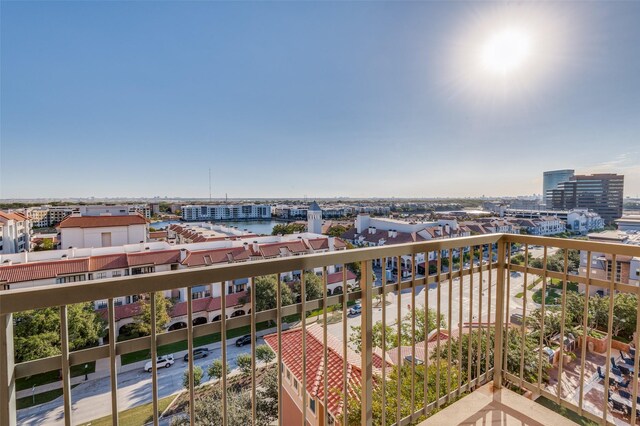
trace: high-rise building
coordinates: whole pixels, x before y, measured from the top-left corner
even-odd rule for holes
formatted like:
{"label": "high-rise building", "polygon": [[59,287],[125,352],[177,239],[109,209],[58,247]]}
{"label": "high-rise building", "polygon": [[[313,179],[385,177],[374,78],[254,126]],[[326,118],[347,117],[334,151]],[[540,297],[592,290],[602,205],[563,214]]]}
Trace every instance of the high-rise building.
{"label": "high-rise building", "polygon": [[545,171],[543,174],[543,190],[542,194],[543,198],[543,204],[547,205],[547,193],[549,190],[556,189],[561,182],[565,182],[570,180],[574,175],[574,170],[570,169],[565,169],[563,170]]}
{"label": "high-rise building", "polygon": [[568,181],[559,183],[555,189],[550,189],[546,194],[549,208],[567,210],[578,208],[586,208],[599,214],[607,224],[611,224],[622,216],[623,202],[624,176],[615,174],[596,174],[592,175],[575,175]]}

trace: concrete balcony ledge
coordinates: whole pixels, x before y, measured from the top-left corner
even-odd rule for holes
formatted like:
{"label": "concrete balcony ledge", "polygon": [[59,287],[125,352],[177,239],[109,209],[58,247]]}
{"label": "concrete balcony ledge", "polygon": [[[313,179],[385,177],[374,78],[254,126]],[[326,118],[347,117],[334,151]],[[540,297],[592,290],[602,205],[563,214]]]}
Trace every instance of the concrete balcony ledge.
{"label": "concrete balcony ledge", "polygon": [[562,426],[576,425],[572,421],[523,396],[504,388],[497,390],[493,389],[493,382],[485,385],[422,422],[419,426],[432,425],[514,425],[543,426],[547,425]]}

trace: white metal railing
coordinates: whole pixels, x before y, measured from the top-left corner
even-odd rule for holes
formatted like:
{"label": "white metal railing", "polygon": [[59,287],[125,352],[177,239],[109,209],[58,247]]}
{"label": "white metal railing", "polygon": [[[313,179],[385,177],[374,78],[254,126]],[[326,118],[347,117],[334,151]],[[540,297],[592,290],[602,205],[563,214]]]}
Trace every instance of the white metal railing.
{"label": "white metal railing", "polygon": [[[269,320],[277,324],[278,349],[277,354],[278,366],[282,365],[282,318],[291,315],[300,315],[301,327],[306,328],[306,313],[320,308],[326,325],[328,306],[340,305],[342,313],[343,379],[341,391],[344,409],[340,419],[344,425],[349,424],[349,384],[347,380],[348,334],[346,317],[348,303],[361,299],[361,361],[362,381],[359,387],[360,424],[408,424],[492,379],[497,388],[507,382],[551,398],[560,404],[596,421],[607,422],[607,406],[601,418],[585,410],[582,387],[585,381],[585,343],[582,347],[579,405],[563,399],[560,380],[555,394],[543,383],[542,340],[544,322],[540,334],[537,384],[527,381],[523,373],[524,343],[517,372],[508,369],[508,341],[517,329],[524,340],[527,330],[527,305],[522,306],[522,325],[518,328],[510,324],[511,272],[524,273],[523,300],[527,300],[527,275],[541,276],[544,295],[548,279],[561,279],[565,292],[568,280],[586,285],[588,303],[589,288],[593,286],[638,295],[638,286],[591,278],[588,265],[585,276],[570,276],[566,268],[563,272],[547,270],[547,250],[551,247],[587,251],[589,260],[592,253],[609,253],[614,256],[640,256],[640,247],[506,234],[478,236],[326,253],[134,276],[0,292],[0,425],[16,425],[16,380],[39,373],[61,369],[65,424],[72,424],[70,367],[105,358],[109,359],[110,371],[112,424],[118,425],[117,356],[140,350],[150,350],[153,367],[152,382],[153,424],[158,424],[158,378],[156,367],[157,348],[162,345],[186,340],[191,354],[196,337],[221,333],[221,362],[227,366],[226,332],[241,326],[250,326],[252,335],[256,335],[256,324]],[[402,358],[401,344],[396,347],[397,367],[383,361],[380,374],[374,367],[373,300],[380,294],[385,302],[390,292],[396,295],[396,334],[402,333],[402,291],[410,293],[411,361],[407,373],[411,382],[408,415],[400,403]],[[46,307],[60,307],[61,329],[61,355],[15,364],[13,353],[13,313]],[[208,283],[220,283],[221,295],[225,295],[225,282],[249,277],[251,286],[250,313],[229,319],[223,314],[220,321],[194,326],[191,287]],[[68,343],[67,305],[97,300],[108,299],[109,344],[71,352]],[[119,342],[115,339],[115,298],[142,293],[151,295],[151,335]],[[187,291],[187,328],[161,333],[155,326],[155,293],[185,287]],[[280,274],[300,270],[305,283],[305,271],[322,268],[324,294],[318,300],[306,300],[305,285],[300,286],[300,303],[282,306]],[[327,296],[327,268],[336,265],[344,266],[359,262],[361,269],[360,289],[347,291],[346,276],[343,272],[343,294]],[[424,336],[416,336],[417,296],[422,296],[425,309],[433,304],[430,298],[436,297],[437,338],[434,356],[428,357],[427,331]],[[264,275],[277,275],[277,301],[275,309],[257,312],[253,279]],[[511,258],[515,244],[522,245],[527,260],[530,246],[539,245],[544,247],[543,268],[512,264]],[[397,280],[389,283],[384,275],[381,286],[373,286],[373,263],[386,265],[391,258],[398,266]],[[417,398],[416,348],[422,342],[425,354],[422,399]],[[302,333],[302,418],[306,425],[307,392],[306,373],[306,333]],[[193,356],[188,360],[189,382],[189,419],[193,425],[196,418]],[[251,418],[256,422],[256,365],[255,346],[251,343]],[[435,271],[431,275],[425,255],[425,275],[417,274],[416,254],[436,253]],[[381,352],[386,360],[388,312],[383,303]],[[394,368],[397,374],[395,400],[387,396],[387,376]],[[373,399],[380,388],[383,408],[374,423]],[[411,274],[403,280],[400,266],[403,256],[410,256]],[[435,389],[431,389],[427,379],[430,363],[435,365]],[[227,391],[222,393],[223,424],[227,424]],[[323,332],[325,373],[327,368],[327,329],[325,325]],[[637,379],[633,386],[632,419],[636,416]],[[327,407],[327,374],[323,375],[323,407]],[[611,344],[609,340],[605,382],[609,380]],[[458,338],[441,342],[441,330],[452,336],[456,330]],[[467,339],[467,364],[463,366],[463,336]],[[278,397],[279,425],[283,420],[282,399]],[[613,301],[612,297],[608,330],[611,337],[613,314]],[[458,269],[454,265],[453,249],[461,254]],[[228,375],[223,367],[222,389],[227,389]],[[282,369],[278,368],[278,392],[282,392]],[[221,297],[221,312],[226,313],[226,297]],[[446,360],[449,371],[441,371],[442,358]],[[562,344],[558,375],[562,379]],[[471,253],[468,265],[464,260],[464,252]],[[436,283],[435,296],[427,288]],[[443,302],[441,293],[446,290],[449,297]],[[634,366],[638,372],[638,355],[636,351]],[[544,318],[545,302],[543,297],[541,307]],[[440,320],[441,314],[446,318],[444,327]],[[560,335],[564,336],[564,316]],[[457,318],[452,318],[454,309],[458,311]],[[459,292],[452,294],[456,284]],[[605,405],[608,394],[605,386]]]}

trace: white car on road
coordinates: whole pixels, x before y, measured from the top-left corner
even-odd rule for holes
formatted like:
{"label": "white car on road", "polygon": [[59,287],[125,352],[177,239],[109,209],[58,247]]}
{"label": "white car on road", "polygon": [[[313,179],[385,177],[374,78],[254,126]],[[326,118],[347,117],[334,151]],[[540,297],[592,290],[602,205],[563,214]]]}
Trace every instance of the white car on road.
{"label": "white car on road", "polygon": [[[167,368],[174,364],[174,359],[173,355],[169,354],[170,355],[165,355],[157,357],[156,362],[157,368]],[[152,361],[150,361],[145,364],[144,369],[145,371],[150,372],[152,371]]]}

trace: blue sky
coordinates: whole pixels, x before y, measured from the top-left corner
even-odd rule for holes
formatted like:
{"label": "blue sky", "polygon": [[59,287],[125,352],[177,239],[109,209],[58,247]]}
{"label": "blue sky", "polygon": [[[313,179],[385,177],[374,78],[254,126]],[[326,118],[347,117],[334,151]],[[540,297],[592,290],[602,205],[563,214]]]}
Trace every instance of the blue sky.
{"label": "blue sky", "polygon": [[[541,191],[543,169],[574,168],[579,172],[617,172],[626,174],[625,195],[640,196],[640,2],[481,3],[477,2],[241,2],[3,2],[1,8],[1,143],[0,198],[97,196],[208,196],[208,169],[212,168],[214,197],[287,197],[378,196],[417,197],[533,194]],[[477,52],[484,39],[507,24],[526,28],[534,43],[531,56],[518,73],[503,79],[478,72]]]}

